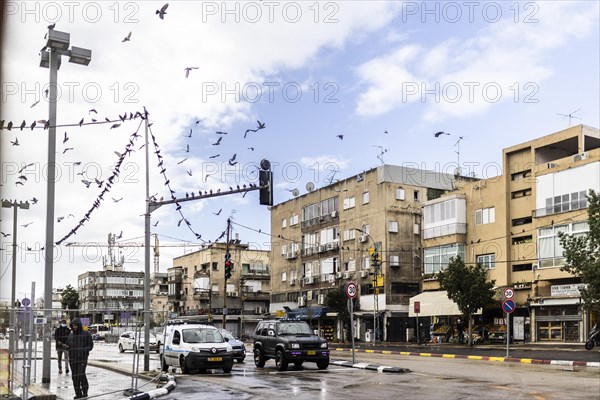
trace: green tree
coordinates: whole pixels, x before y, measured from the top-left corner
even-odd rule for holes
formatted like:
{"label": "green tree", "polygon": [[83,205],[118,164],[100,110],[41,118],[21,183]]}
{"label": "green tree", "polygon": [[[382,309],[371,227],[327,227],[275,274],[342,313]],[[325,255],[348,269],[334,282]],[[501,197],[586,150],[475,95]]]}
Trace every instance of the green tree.
{"label": "green tree", "polygon": [[565,266],[560,269],[566,271],[581,279],[581,281],[587,285],[585,288],[580,289],[583,307],[596,315],[600,315],[600,196],[591,189],[587,197],[588,203],[588,215],[589,233],[582,235],[570,235],[562,232],[558,234],[560,243],[564,250],[563,254],[566,261]]}
{"label": "green tree", "polygon": [[494,303],[493,297],[495,293],[493,289],[495,282],[494,280],[488,281],[486,268],[479,264],[472,267],[466,266],[460,257],[454,258],[453,256],[445,270],[439,272],[438,279],[441,289],[446,290],[449,299],[456,303],[460,311],[468,319],[468,340],[469,346],[472,346],[472,323],[471,318],[474,313],[481,309]]}
{"label": "green tree", "polygon": [[[337,312],[338,316],[338,319],[342,321],[343,325],[343,331],[349,333],[350,313],[348,309],[347,302],[348,299],[344,291],[344,287],[343,285],[327,291],[325,299],[325,304],[331,312]],[[359,307],[358,300],[356,297],[354,300],[354,310],[357,310]],[[346,335],[342,334],[342,340],[345,341],[346,339]]]}
{"label": "green tree", "polygon": [[[62,293],[61,303],[62,309],[75,310],[79,309],[79,296],[77,291],[69,284],[65,288]],[[70,312],[70,317],[73,318],[74,313]]]}

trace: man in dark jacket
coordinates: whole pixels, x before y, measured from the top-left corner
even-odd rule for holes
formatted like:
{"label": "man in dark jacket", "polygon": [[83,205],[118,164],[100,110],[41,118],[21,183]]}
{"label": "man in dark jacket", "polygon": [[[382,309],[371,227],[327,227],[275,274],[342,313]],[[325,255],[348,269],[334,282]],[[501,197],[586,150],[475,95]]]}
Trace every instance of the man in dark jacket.
{"label": "man in dark jacket", "polygon": [[75,318],[71,323],[71,327],[72,331],[69,335],[68,340],[69,356],[72,373],[72,378],[76,395],[73,399],[78,399],[87,397],[88,393],[89,384],[85,373],[89,354],[93,347],[93,341],[90,333],[82,329],[81,321],[79,318]]}
{"label": "man in dark jacket", "polygon": [[56,348],[58,360],[59,373],[62,373],[62,357],[64,353],[65,365],[66,373],[69,374],[69,354],[67,348],[68,343],[68,338],[71,331],[67,325],[66,320],[62,319],[59,326],[54,332],[54,336],[56,343]]}

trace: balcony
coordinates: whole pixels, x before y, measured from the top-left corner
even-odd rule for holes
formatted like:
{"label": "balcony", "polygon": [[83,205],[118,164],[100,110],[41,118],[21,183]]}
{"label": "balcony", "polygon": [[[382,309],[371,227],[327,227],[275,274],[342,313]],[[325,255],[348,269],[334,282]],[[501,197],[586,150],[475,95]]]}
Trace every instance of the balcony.
{"label": "balcony", "polygon": [[210,296],[210,292],[208,289],[196,288],[194,289],[193,298],[195,300],[208,300]]}
{"label": "balcony", "polygon": [[253,279],[266,280],[270,279],[270,273],[269,269],[262,269],[258,270],[252,269],[245,270],[243,269],[241,274],[244,279]]}
{"label": "balcony", "polygon": [[244,291],[243,293],[244,301],[269,301],[270,299],[270,293],[268,292],[259,291],[253,292]]}

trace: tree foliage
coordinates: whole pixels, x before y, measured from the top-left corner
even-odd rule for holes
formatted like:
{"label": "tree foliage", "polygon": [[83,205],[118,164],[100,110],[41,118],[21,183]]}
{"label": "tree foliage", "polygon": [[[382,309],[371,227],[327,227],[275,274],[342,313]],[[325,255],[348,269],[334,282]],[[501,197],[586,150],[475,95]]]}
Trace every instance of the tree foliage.
{"label": "tree foliage", "polygon": [[71,285],[67,285],[63,291],[61,301],[62,309],[66,309],[73,310],[78,309],[79,305],[79,297],[78,293]]}
{"label": "tree foliage", "polygon": [[600,195],[591,189],[587,197],[588,201],[588,217],[589,231],[587,235],[579,235],[577,236],[566,234],[562,232],[558,234],[560,243],[564,250],[563,255],[566,260],[565,266],[560,269],[566,271],[581,279],[581,281],[587,285],[585,288],[580,289],[583,307],[600,316]]}
{"label": "tree foliage", "polygon": [[473,267],[466,266],[460,257],[454,258],[453,256],[445,270],[439,272],[438,279],[441,288],[447,291],[447,297],[456,303],[461,313],[467,318],[468,324],[468,335],[469,345],[471,345],[471,339],[472,327],[471,316],[479,310],[494,303],[494,280],[488,281],[486,268],[479,264]]}

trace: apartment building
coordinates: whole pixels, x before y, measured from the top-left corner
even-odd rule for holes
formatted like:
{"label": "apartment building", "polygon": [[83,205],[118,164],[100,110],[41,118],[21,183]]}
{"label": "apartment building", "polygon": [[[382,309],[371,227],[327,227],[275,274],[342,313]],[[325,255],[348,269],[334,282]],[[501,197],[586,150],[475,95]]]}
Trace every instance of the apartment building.
{"label": "apartment building", "polygon": [[[328,291],[352,280],[359,286],[360,309],[355,312],[358,321],[356,337],[364,339],[377,334],[377,340],[406,341],[406,329],[409,324],[408,315],[409,298],[420,292],[421,272],[421,204],[454,189],[455,175],[401,166],[383,165],[365,172],[312,191],[274,206],[271,210],[271,228],[272,238],[271,313],[282,315],[286,312],[296,312],[302,308],[315,327],[323,332],[334,332],[334,338],[341,338],[341,325],[335,316],[328,316],[323,308]],[[380,288],[374,288],[370,248],[377,246],[382,258]]]}
{"label": "apartment building", "polygon": [[[507,148],[503,150],[502,175],[457,185],[456,190],[437,199],[424,203],[423,237],[424,257],[423,291],[439,289],[435,274],[447,265],[450,257],[459,255],[468,264],[479,263],[487,267],[489,276],[498,288],[497,307],[483,312],[483,322],[488,325],[506,324],[501,308],[502,292],[505,287],[514,287],[517,308],[511,316],[511,330],[515,340],[582,342],[594,321],[580,307],[579,289],[583,283],[577,278],[559,269],[565,263],[557,233],[583,234],[588,231],[586,195],[590,189],[600,191],[600,134],[598,129],[580,125]],[[446,316],[422,310],[422,315],[441,318]],[[427,296],[419,295],[426,305]]]}
{"label": "apartment building", "polygon": [[[239,239],[233,239],[228,243],[214,243],[204,248],[173,259],[173,267],[168,269],[168,294],[169,310],[181,316],[205,315],[208,319],[216,324],[222,323],[225,314],[228,329],[238,335],[250,335],[258,320],[263,314],[268,312],[271,288],[270,283],[269,251],[263,250],[251,249],[248,244],[242,244]],[[232,277],[225,282],[224,272],[225,255],[228,250],[233,264]]]}
{"label": "apartment building", "polygon": [[162,324],[167,318],[169,310],[168,297],[168,273],[154,273],[151,278],[150,285],[151,306],[152,314],[152,319],[156,325]]}

